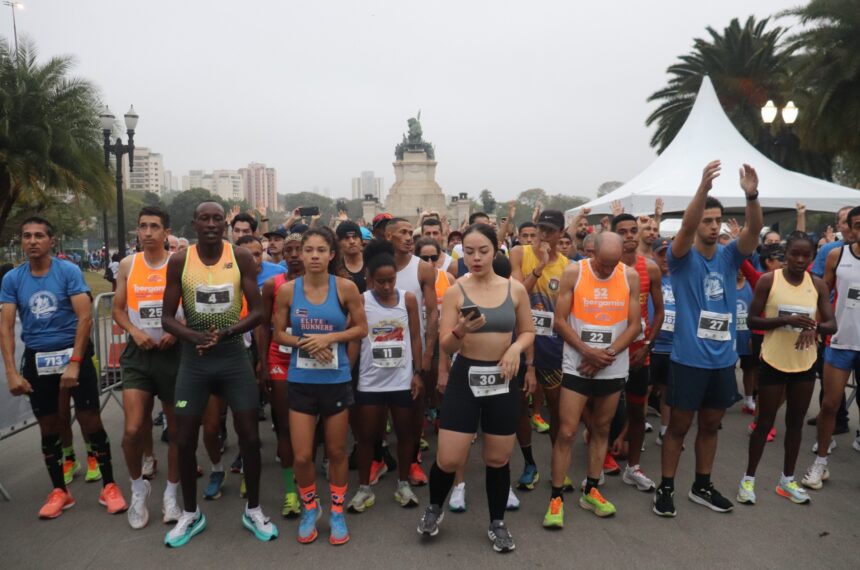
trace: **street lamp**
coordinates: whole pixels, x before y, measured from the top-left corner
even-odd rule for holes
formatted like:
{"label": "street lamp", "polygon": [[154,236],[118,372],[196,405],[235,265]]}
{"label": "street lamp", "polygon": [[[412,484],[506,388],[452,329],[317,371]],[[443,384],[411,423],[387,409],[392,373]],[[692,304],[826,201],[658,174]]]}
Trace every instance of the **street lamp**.
{"label": "street lamp", "polygon": [[778,109],[772,100],[768,100],[766,104],[761,108],[761,114],[763,122],[767,124],[772,124],[776,117],[778,113]]}
{"label": "street lamp", "polygon": [[[105,167],[109,169],[109,160],[111,153],[115,158],[116,185],[117,197],[117,228],[118,250],[120,258],[124,258],[126,253],[126,242],[122,185],[122,156],[128,153],[129,170],[133,173],[134,143],[135,129],[139,118],[132,105],[124,116],[128,138],[128,145],[123,144],[120,136],[112,145],[110,139],[115,120],[115,117],[106,104],[99,117],[104,139],[103,147]],[[105,222],[105,241],[106,253],[108,252],[107,227]],[[106,223],[106,212],[104,214]]]}
{"label": "street lamp", "polygon": [[[800,110],[791,100],[781,109],[772,100],[768,100],[761,110],[762,121],[768,126],[763,134],[765,147],[769,157],[784,167],[788,167],[792,156],[792,151],[797,149],[797,139],[792,130],[792,126],[796,121]],[[782,119],[782,124],[776,127],[776,137],[771,132],[771,127],[780,115]]]}
{"label": "street lamp", "polygon": [[10,0],[2,0],[2,4],[11,8],[12,13],[13,27],[14,40],[15,44],[15,49],[16,61],[18,57],[18,46],[17,29],[15,11],[24,9],[24,4],[19,2],[15,2]]}
{"label": "street lamp", "polygon": [[783,109],[781,113],[783,120],[786,125],[793,125],[796,120],[799,113],[799,110],[792,101],[789,101]]}

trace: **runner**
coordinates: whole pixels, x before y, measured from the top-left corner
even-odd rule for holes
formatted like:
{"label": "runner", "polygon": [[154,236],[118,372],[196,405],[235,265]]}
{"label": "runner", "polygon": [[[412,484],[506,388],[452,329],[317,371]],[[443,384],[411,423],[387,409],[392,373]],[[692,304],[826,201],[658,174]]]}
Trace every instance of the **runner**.
{"label": "runner", "polygon": [[[802,480],[803,485],[812,489],[820,489],[829,476],[828,455],[836,422],[836,418],[847,382],[852,372],[860,366],[860,314],[856,311],[860,305],[860,242],[855,241],[831,251],[828,255],[825,266],[824,280],[830,290],[836,293],[835,313],[838,330],[831,338],[830,344],[825,351],[824,375],[822,382],[823,398],[817,421],[817,456]],[[860,205],[850,210],[847,215],[849,233],[856,238],[860,233]]]}
{"label": "runner", "polygon": [[231,232],[231,237],[234,244],[242,237],[247,235],[252,236],[256,235],[258,224],[256,219],[248,213],[240,212],[234,216],[230,222]]}
{"label": "runner", "polygon": [[368,326],[368,334],[358,342],[361,352],[359,377],[355,394],[356,434],[358,441],[357,459],[360,487],[349,505],[349,511],[360,513],[374,505],[375,496],[371,489],[371,466],[376,445],[384,436],[387,416],[390,412],[397,437],[398,481],[394,499],[403,507],[418,506],[418,500],[410,487],[409,474],[414,447],[413,410],[415,400],[422,396],[420,331],[418,302],[413,294],[396,288],[397,273],[392,243],[382,240],[375,240],[368,245],[364,252],[370,289],[362,295]]}
{"label": "runner", "polygon": [[517,236],[519,245],[531,245],[537,236],[537,226],[531,220],[521,223],[518,229],[518,236]]}
{"label": "runner", "polygon": [[[516,547],[503,521],[510,487],[509,459],[514,444],[520,398],[516,379],[522,353],[533,341],[534,335],[527,294],[520,284],[496,275],[492,269],[494,257],[498,250],[495,231],[489,226],[478,224],[469,227],[464,234],[464,255],[471,277],[446,290],[443,301],[441,348],[445,354],[456,356],[447,384],[438,386],[444,395],[436,461],[431,469],[430,486],[430,503],[418,524],[418,533],[435,537],[444,516],[443,506],[454,481],[456,471],[464,465],[479,427],[484,435],[483,452],[486,469],[486,487],[490,516],[489,537],[496,552],[510,552]],[[511,341],[513,332],[517,332],[517,341]]]}
{"label": "runner", "polygon": [[277,344],[294,348],[295,357],[290,359],[289,378],[289,427],[294,455],[294,467],[301,502],[303,507],[297,535],[299,543],[312,543],[318,536],[316,524],[322,513],[316,490],[314,460],[315,435],[318,419],[322,422],[329,468],[328,472],[331,494],[330,543],[336,545],[345,544],[350,538],[343,512],[343,507],[347,491],[348,463],[346,450],[348,430],[348,408],[353,402],[350,368],[346,347],[349,342],[367,335],[367,325],[360,295],[354,282],[334,275],[339,266],[337,244],[333,232],[325,227],[309,229],[302,238],[302,254],[305,270],[303,276],[279,288],[276,300],[274,318],[274,340]]}
{"label": "runner", "polygon": [[629,370],[629,346],[641,332],[638,273],[622,263],[623,240],[616,233],[604,232],[596,238],[594,259],[580,261],[564,270],[555,312],[555,328],[564,342],[563,376],[558,418],[559,432],[552,449],[552,486],[550,503],[543,521],[544,528],[562,528],[564,523],[563,488],[571,457],[571,451],[583,410],[590,399],[593,404],[589,428],[587,477],[579,502],[580,506],[600,517],[612,516],[616,510],[613,504],[603,498],[598,488],[605,456],[607,452],[609,432]]}
{"label": "runner", "polygon": [[367,288],[365,280],[365,264],[362,254],[363,249],[361,228],[354,222],[347,220],[339,224],[336,230],[339,248],[342,256],[342,260],[349,277],[356,285],[360,293],[363,294]]}
{"label": "runner", "polygon": [[[226,225],[224,209],[219,203],[201,202],[195,210],[193,222],[198,244],[170,257],[168,264],[162,319],[163,330],[182,340],[182,355],[176,383],[175,404],[180,474],[184,505],[184,511],[177,524],[165,537],[165,545],[173,547],[181,547],[206,528],[206,518],[198,508],[196,494],[196,451],[202,415],[212,393],[223,395],[231,409],[243,461],[247,488],[247,501],[242,518],[242,524],[260,540],[266,541],[278,537],[278,530],[263,513],[259,505],[260,453],[257,412],[259,388],[241,336],[261,322],[260,296],[257,288],[255,262],[249,252],[223,241]],[[181,302],[187,322],[182,324],[174,317]],[[247,304],[247,316],[240,318],[243,297]]]}
{"label": "runner", "polygon": [[[659,267],[652,261],[638,254],[640,225],[632,215],[622,213],[614,217],[610,228],[623,239],[622,262],[636,271],[639,278],[639,291],[638,300],[640,307],[641,331],[629,348],[630,373],[625,388],[625,398],[627,415],[628,463],[621,477],[625,483],[645,492],[653,491],[655,486],[652,480],[646,476],[639,465],[645,434],[645,419],[650,382],[649,371],[651,349],[661,330],[664,317],[664,310],[662,294],[662,276]],[[606,461],[608,467],[615,467],[613,458],[608,454]],[[654,309],[653,322],[649,320],[649,301]],[[649,246],[655,240],[648,236]],[[651,222],[644,226],[650,231]]]}
{"label": "runner", "polygon": [[698,431],[696,439],[696,477],[688,498],[717,512],[730,512],[734,505],[716,490],[710,479],[716,451],[719,427],[726,410],[739,400],[734,369],[737,357],[734,347],[736,336],[735,318],[737,289],[733,286],[740,263],[755,249],[759,232],[763,224],[762,210],[758,200],[758,175],[751,166],[744,164],[740,171],[740,185],[746,197],[745,225],[737,240],[724,247],[717,244],[724,209],[719,201],[708,195],[714,179],[720,175],[721,165],[717,159],[706,166],[698,190],[685,211],[680,230],[673,241],[667,256],[677,307],[684,309],[676,313],[675,328],[667,400],[672,409],[669,426],[664,436],[662,450],[662,480],[655,496],[653,510],[659,516],[675,516],[674,479],[685,435],[691,426],[694,415],[698,414]]}
{"label": "runner", "polygon": [[[2,314],[0,329],[0,343],[9,390],[15,396],[28,395],[33,412],[39,423],[43,456],[53,487],[44,506],[39,511],[39,518],[50,519],[60,516],[64,510],[75,506],[75,500],[67,489],[63,475],[63,455],[58,411],[61,391],[68,390],[74,400],[77,419],[98,461],[103,485],[98,501],[111,514],[125,512],[127,505],[113,477],[110,444],[100,418],[99,381],[92,359],[94,353],[90,338],[92,319],[90,293],[79,268],[70,262],[52,258],[51,251],[55,244],[53,226],[44,218],[28,217],[21,224],[21,245],[29,260],[4,275],[0,292],[0,310]],[[25,347],[22,367],[19,373],[15,356],[15,334],[16,309],[22,325],[21,337]]]}
{"label": "runner", "polygon": [[125,417],[123,449],[131,483],[132,494],[128,517],[129,525],[134,529],[145,528],[149,519],[147,500],[151,492],[150,482],[143,477],[142,460],[146,438],[151,439],[151,423],[147,421],[151,413],[154,397],[158,396],[167,421],[168,439],[168,465],[167,482],[162,501],[163,523],[177,522],[182,513],[176,498],[179,483],[174,396],[180,353],[174,336],[163,332],[161,318],[168,259],[172,254],[164,249],[163,244],[170,227],[170,217],[158,207],[146,206],[139,211],[137,235],[143,251],[121,260],[117,281],[117,288],[112,307],[113,321],[128,333],[128,340],[120,360],[122,370],[123,406]]}
{"label": "runner", "polygon": [[428,217],[422,221],[421,228],[421,237],[431,239],[439,245],[440,251],[437,258],[433,263],[435,268],[440,269],[447,272],[453,264],[453,258],[443,250],[445,240],[444,237],[442,221],[437,217]]}
{"label": "runner", "polygon": [[804,232],[795,232],[789,236],[786,245],[786,268],[763,275],[756,285],[754,297],[749,310],[749,324],[753,328],[765,331],[758,380],[758,421],[750,439],[746,472],[739,485],[737,500],[742,503],[755,504],[755,474],[778,410],[785,400],[786,406],[785,450],[783,470],[776,487],[776,493],[798,504],[810,501],[807,492],[795,481],[794,472],[801,443],[803,422],[814,389],[816,350],[816,334],[832,334],[836,332],[836,323],[829,301],[829,293],[823,280],[806,272],[814,254],[814,242]]}
{"label": "runner", "polygon": [[[664,305],[664,318],[659,333],[654,341],[650,364],[650,377],[653,384],[658,387],[660,392],[659,405],[660,421],[661,425],[656,440],[657,445],[661,446],[663,442],[663,437],[668,427],[671,409],[666,403],[666,397],[668,381],[670,370],[670,355],[672,350],[675,322],[675,300],[666,257],[672,240],[658,238],[652,246],[656,261],[661,271],[661,288]],[[653,320],[653,300],[649,297],[649,317]]]}
{"label": "runner", "polygon": [[[562,351],[563,341],[554,329],[553,323],[555,307],[562,275],[566,267],[572,262],[557,251],[557,246],[564,224],[564,215],[558,210],[546,210],[541,213],[537,222],[538,231],[536,240],[531,245],[514,247],[510,254],[513,277],[524,285],[529,294],[532,316],[535,326],[534,361],[526,364],[534,367],[538,382],[546,398],[550,413],[549,431],[551,442],[555,442],[558,431],[559,396],[562,377]],[[531,453],[530,446],[523,446],[523,453],[526,458],[526,467],[518,482],[518,488],[531,489],[540,477],[536,467],[530,468],[528,457]],[[572,491],[573,483],[565,475],[565,487]],[[532,419],[533,423],[544,421],[536,411]],[[538,411],[542,402],[539,395],[535,396]],[[522,407],[521,414],[528,414],[527,406]]]}

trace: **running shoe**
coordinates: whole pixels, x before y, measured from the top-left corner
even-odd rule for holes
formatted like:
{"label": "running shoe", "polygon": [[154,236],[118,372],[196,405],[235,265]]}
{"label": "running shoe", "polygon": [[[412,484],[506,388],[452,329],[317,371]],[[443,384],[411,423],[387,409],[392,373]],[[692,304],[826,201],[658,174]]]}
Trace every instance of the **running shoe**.
{"label": "running shoe", "polygon": [[790,482],[781,477],[779,482],[775,489],[776,493],[796,504],[803,504],[809,502],[810,498],[807,492],[793,479]]}
{"label": "running shoe", "polygon": [[93,456],[87,456],[87,471],[85,477],[85,482],[94,482],[98,481],[102,479],[102,475],[99,467],[97,459]]}
{"label": "running shoe", "polygon": [[856,430],[856,436],[853,442],[852,441],[852,446],[856,451],[860,452],[860,430]]}
{"label": "running shoe", "polygon": [[663,487],[658,487],[655,494],[653,504],[652,511],[659,516],[666,517],[676,517],[676,512],[673,496],[674,496],[674,491]]}
{"label": "running shoe", "polygon": [[321,508],[318,500],[314,501],[315,506],[312,508],[303,507],[298,529],[297,539],[299,543],[306,544],[312,543],[317,538],[318,534],[316,524],[321,516]]}
{"label": "running shoe", "polygon": [[650,433],[653,432],[653,426],[650,422],[646,421],[645,424],[645,431],[646,433]]}
{"label": "running shoe", "polygon": [[545,433],[550,430],[550,426],[542,417],[539,413],[532,414],[531,422],[533,429],[539,433]]}
{"label": "running shoe", "polygon": [[434,505],[429,505],[425,510],[419,522],[417,529],[419,534],[430,536],[436,536],[439,531],[439,526],[444,518],[444,513],[442,509]]}
{"label": "running shoe", "polygon": [[520,506],[520,501],[514,492],[512,487],[509,487],[509,493],[506,505],[506,510],[513,511],[518,510]]}
{"label": "running shoe", "polygon": [[157,459],[152,456],[144,456],[142,463],[142,469],[141,473],[143,478],[147,480],[154,479],[157,469]]}
{"label": "running shoe", "polygon": [[465,482],[455,485],[452,490],[451,496],[448,502],[448,507],[450,511],[458,513],[464,512],[466,511],[465,492]]}
{"label": "running shoe", "polygon": [[496,552],[503,553],[511,552],[515,549],[515,545],[512,536],[505,525],[504,521],[500,520],[494,520],[490,525],[488,532],[488,537],[493,543],[493,547]]}
{"label": "running shoe", "polygon": [[246,508],[242,516],[242,523],[244,527],[250,531],[260,540],[266,542],[277,538],[279,534],[277,527],[271,522],[270,518],[265,516],[260,508],[254,509],[250,511]]}
{"label": "running shoe", "polygon": [[622,475],[623,482],[629,485],[634,486],[640,491],[647,492],[653,491],[656,487],[654,482],[646,476],[642,470],[637,466],[632,467],[627,465]]}
{"label": "running shoe", "polygon": [[662,446],[663,444],[663,435],[665,435],[661,432],[658,432],[658,434],[655,440],[656,445],[658,446]]}
{"label": "running shoe", "polygon": [[243,475],[241,479],[240,485],[239,488],[239,494],[240,498],[244,498],[247,496],[247,492],[246,483],[244,475]]}
{"label": "running shoe", "polygon": [[565,475],[562,488],[564,493],[565,492],[573,492],[574,490],[574,486],[573,482],[570,478],[569,476]]}
{"label": "running shoe", "polygon": [[329,541],[333,546],[342,545],[348,542],[350,538],[345,517],[343,512],[330,512],[330,532]]}
{"label": "running shoe", "polygon": [[237,456],[230,466],[230,471],[233,473],[241,473],[243,469],[243,464],[241,455],[237,455]]}
{"label": "running shoe", "polygon": [[162,411],[154,418],[153,418],[152,422],[154,426],[160,426],[158,427],[164,426],[164,421],[165,417],[163,411]]}
{"label": "running shoe", "polygon": [[428,484],[428,479],[426,475],[418,463],[411,463],[408,478],[410,484],[414,486],[422,486]]}
{"label": "running shoe", "polygon": [[754,481],[746,479],[742,479],[739,485],[737,496],[736,498],[739,503],[754,505],[756,502],[756,496],[754,486]]}
{"label": "running shoe", "polygon": [[76,502],[68,490],[56,488],[51,491],[46,502],[39,511],[39,518],[44,519],[53,519],[59,517],[63,511],[75,506]]}
{"label": "running shoe", "polygon": [[420,439],[419,443],[419,447],[421,451],[425,451],[429,450],[430,445],[427,439],[422,436]]}
{"label": "running shoe", "polygon": [[149,481],[143,479],[144,488],[144,492],[140,493],[136,493],[132,492],[130,505],[127,511],[127,516],[129,524],[135,530],[144,528],[148,524],[149,518],[149,512],[147,506],[147,500],[151,492],[151,486]]}
{"label": "running shoe", "polygon": [[688,498],[693,502],[706,507],[716,512],[725,513],[729,512],[733,509],[733,505],[730,500],[721,495],[714,487],[712,483],[706,488],[699,488],[693,487],[688,494]]}
{"label": "running shoe", "polygon": [[615,506],[604,498],[597,487],[593,487],[588,494],[581,494],[579,501],[579,505],[584,509],[592,511],[599,517],[606,517],[614,515],[617,512]]}
{"label": "running shoe", "polygon": [[616,475],[620,473],[621,469],[614,458],[612,457],[611,453],[607,452],[604,461],[603,467],[603,471],[608,475]]}
{"label": "running shoe", "polygon": [[356,513],[362,513],[375,504],[375,496],[371,489],[360,486],[358,490],[348,505],[348,511]]}
{"label": "running shoe", "polygon": [[124,512],[129,508],[118,486],[114,483],[111,483],[103,487],[99,496],[99,504],[106,507],[108,514],[116,514]]}
{"label": "running shoe", "polygon": [[166,546],[176,548],[183,546],[189,542],[194,536],[206,529],[206,519],[199,509],[193,514],[188,514],[183,512],[177,523],[172,530],[167,533],[164,541]]}
{"label": "running shoe", "polygon": [[552,528],[561,529],[564,525],[564,505],[562,497],[554,497],[550,502],[542,524],[543,528]]}
{"label": "running shoe", "polygon": [[301,514],[301,510],[298,495],[296,492],[287,492],[285,494],[282,509],[282,516],[286,518],[293,518]]}
{"label": "running shoe", "polygon": [[517,488],[523,490],[533,490],[540,479],[540,476],[536,465],[532,464],[526,464],[522,474],[517,483]]}
{"label": "running shoe", "polygon": [[[828,447],[828,455],[831,455],[836,448],[837,447],[837,443],[835,439],[831,439],[831,441]],[[817,454],[819,446],[817,442],[815,442],[812,447],[812,453]],[[856,441],[855,439],[855,443],[857,443]]]}
{"label": "running shoe", "polygon": [[419,506],[419,500],[412,490],[408,481],[398,481],[398,487],[394,494],[394,497],[396,501],[400,506],[405,508]]}
{"label": "running shoe", "polygon": [[744,404],[741,409],[741,412],[746,414],[755,416],[756,412],[756,410],[755,406],[749,406],[746,404]]}
{"label": "running shoe", "polygon": [[166,524],[173,522],[178,522],[183,513],[182,509],[179,506],[176,497],[165,494],[163,497],[162,509],[163,521]]}
{"label": "running shoe", "polygon": [[370,485],[372,486],[376,485],[379,481],[389,470],[385,462],[383,461],[373,461],[371,465],[370,474]]}
{"label": "running shoe", "polygon": [[209,482],[206,487],[203,494],[203,498],[207,500],[218,500],[222,495],[222,488],[226,475],[225,471],[213,471],[210,475]]}
{"label": "running shoe", "polygon": [[808,469],[801,482],[806,487],[817,490],[822,488],[823,482],[829,479],[830,474],[827,465],[815,462],[808,468]]}
{"label": "running shoe", "polygon": [[69,485],[80,471],[81,467],[77,459],[73,460],[66,459],[63,464],[63,468],[64,484]]}

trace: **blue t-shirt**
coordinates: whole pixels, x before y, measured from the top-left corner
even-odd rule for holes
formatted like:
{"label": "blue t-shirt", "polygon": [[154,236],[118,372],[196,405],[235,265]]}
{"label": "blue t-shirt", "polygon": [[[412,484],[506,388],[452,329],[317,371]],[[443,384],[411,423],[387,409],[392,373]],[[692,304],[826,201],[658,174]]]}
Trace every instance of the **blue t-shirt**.
{"label": "blue t-shirt", "polygon": [[[670,354],[672,350],[672,346],[674,334],[675,318],[675,299],[670,277],[669,275],[663,275],[661,281],[661,285],[664,307],[664,320],[660,331],[654,342],[653,352],[663,354]],[[648,301],[649,322],[653,323],[654,317],[654,307],[652,298],[649,294]]]}
{"label": "blue t-shirt", "polygon": [[288,271],[281,265],[265,261],[263,261],[261,270],[257,277],[258,288],[262,289],[263,286],[266,280],[280,274],[284,274]]}
{"label": "blue t-shirt", "polygon": [[[737,241],[732,241],[726,246],[718,245],[713,258],[707,259],[692,246],[684,257],[677,258],[673,255],[671,246],[667,255],[674,295],[678,309],[675,321],[675,332],[671,357],[673,361],[690,367],[716,369],[734,366],[738,357],[735,350],[736,332],[736,301],[737,297],[736,276],[741,263],[746,257],[737,249]],[[700,319],[703,310],[721,317],[724,328],[720,329],[716,321],[701,322],[703,326],[700,334]],[[698,335],[718,334],[721,329],[726,339],[702,338]]]}
{"label": "blue t-shirt", "polygon": [[0,303],[15,303],[22,325],[21,337],[26,347],[35,351],[49,351],[60,350],[73,347],[78,320],[69,297],[84,293],[89,293],[89,289],[79,268],[71,262],[53,258],[48,273],[39,277],[32,276],[28,263],[21,264],[4,276],[0,293]]}
{"label": "blue t-shirt", "polygon": [[838,241],[831,242],[824,245],[820,248],[813,262],[810,272],[817,277],[823,277],[825,271],[826,259],[831,250],[842,247],[845,243],[841,240],[836,240]]}
{"label": "blue t-shirt", "polygon": [[749,282],[745,282],[743,287],[737,291],[736,309],[737,327],[737,354],[740,356],[752,355],[750,344],[752,334],[748,326],[749,309],[753,298],[753,291]]}

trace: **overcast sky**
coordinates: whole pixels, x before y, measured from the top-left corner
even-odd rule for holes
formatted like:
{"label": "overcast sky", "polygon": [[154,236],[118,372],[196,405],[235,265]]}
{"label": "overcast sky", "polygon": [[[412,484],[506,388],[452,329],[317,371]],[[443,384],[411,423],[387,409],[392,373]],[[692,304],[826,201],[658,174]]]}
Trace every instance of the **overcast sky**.
{"label": "overcast sky", "polygon": [[[595,196],[597,185],[608,180],[628,181],[655,158],[644,121],[653,108],[645,99],[667,82],[666,68],[711,26],[721,29],[734,17],[763,17],[800,4],[802,0],[724,0],[716,2],[618,0],[613,2],[436,0],[423,2],[378,0],[300,2],[196,0],[22,0],[27,6],[18,13],[18,32],[35,39],[43,56],[66,54],[76,56],[75,74],[94,81],[118,117],[133,103],[140,115],[136,143],[162,153],[166,167],[179,177],[191,169],[237,169],[254,160],[278,168],[280,193],[328,187],[333,197],[349,195],[351,178],[368,169],[385,179],[386,190],[393,182],[393,149],[407,128],[405,121],[420,109],[424,136],[436,146],[437,180],[447,195],[490,188],[498,199],[509,199],[526,188],[541,187],[550,193]],[[12,37],[9,8],[3,7],[0,34]]]}

